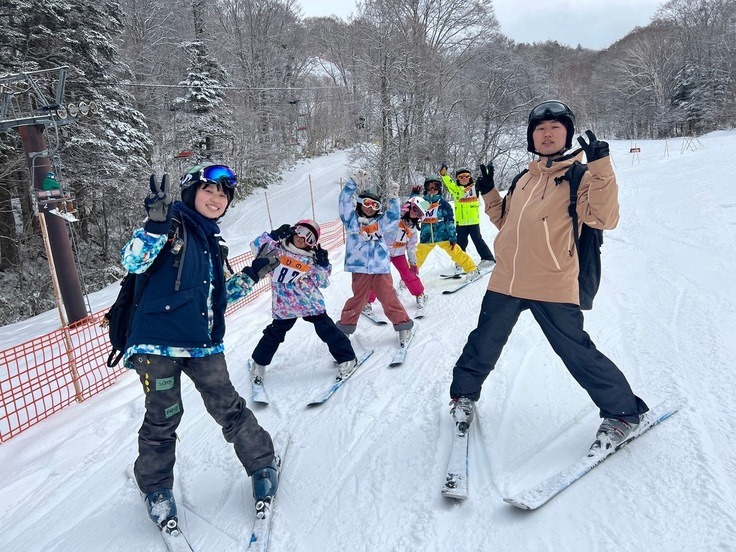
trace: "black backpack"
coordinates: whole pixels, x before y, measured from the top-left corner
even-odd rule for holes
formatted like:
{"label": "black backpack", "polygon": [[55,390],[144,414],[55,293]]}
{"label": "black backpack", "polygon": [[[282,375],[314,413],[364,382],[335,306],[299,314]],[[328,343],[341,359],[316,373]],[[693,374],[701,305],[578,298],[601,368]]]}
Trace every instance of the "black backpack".
{"label": "black backpack", "polygon": [[107,359],[107,367],[115,367],[120,361],[125,353],[127,339],[129,335],[134,312],[138,305],[151,274],[160,265],[160,261],[164,256],[162,251],[154,260],[151,266],[142,274],[127,273],[120,283],[121,288],[115,302],[105,314],[101,326],[108,327],[108,339],[112,348]]}
{"label": "black backpack", "polygon": [[[579,273],[578,277],[580,310],[591,310],[594,298],[599,288],[601,277],[601,246],[603,242],[603,231],[589,226],[583,223],[581,230],[578,234],[578,217],[576,208],[577,204],[578,189],[583,176],[588,168],[586,164],[575,161],[568,169],[563,177],[555,179],[558,185],[564,180],[569,181],[570,193],[570,201],[568,209],[572,222],[575,246],[578,253],[579,267]],[[502,202],[502,218],[505,213],[506,203],[506,197],[512,194],[516,184],[521,177],[529,171],[525,169],[513,179],[512,184]]]}

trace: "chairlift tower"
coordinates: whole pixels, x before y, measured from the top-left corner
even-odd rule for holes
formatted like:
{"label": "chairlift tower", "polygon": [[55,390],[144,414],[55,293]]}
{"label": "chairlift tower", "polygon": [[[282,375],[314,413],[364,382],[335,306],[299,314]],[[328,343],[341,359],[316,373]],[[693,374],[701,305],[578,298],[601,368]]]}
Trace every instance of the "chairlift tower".
{"label": "chairlift tower", "polygon": [[51,126],[58,133],[58,127],[75,122],[77,117],[97,113],[97,105],[93,102],[64,105],[63,100],[67,67],[63,66],[52,69],[25,72],[0,77],[0,132],[18,131],[22,141],[31,180],[34,199],[48,257],[62,324],[71,324],[84,319],[88,315],[84,300],[80,279],[66,226],[67,208],[72,198],[61,190],[45,190],[43,184],[47,174],[54,171],[44,133]]}

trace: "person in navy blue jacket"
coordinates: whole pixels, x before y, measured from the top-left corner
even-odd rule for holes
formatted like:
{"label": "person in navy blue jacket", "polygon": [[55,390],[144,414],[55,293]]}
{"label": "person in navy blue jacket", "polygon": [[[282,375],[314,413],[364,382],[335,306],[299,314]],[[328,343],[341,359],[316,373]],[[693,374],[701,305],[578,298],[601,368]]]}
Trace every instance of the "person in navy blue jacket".
{"label": "person in navy blue jacket", "polygon": [[181,394],[182,372],[190,378],[201,395],[208,412],[222,428],[225,439],[233,444],[237,457],[253,480],[254,497],[257,501],[271,498],[275,494],[278,482],[271,436],[260,425],[230,381],[224,354],[225,312],[227,304],[248,294],[257,281],[272,270],[279,261],[260,253],[250,266],[226,279],[218,222],[232,201],[238,178],[228,166],[207,163],[190,169],[180,181],[182,201],[172,202],[166,174],[160,182],[152,175],[150,181],[150,192],[144,202],[148,217],[143,227],[137,230],[122,251],[122,263],[129,272],[137,274],[135,286],[144,286],[140,301],[135,308],[125,352],[125,366],[136,370],[144,389],[146,409],[138,440],[139,454],[133,469],[138,486],[145,496],[150,518],[163,529],[176,528],[176,506],[172,490],[177,430],[184,411]]}

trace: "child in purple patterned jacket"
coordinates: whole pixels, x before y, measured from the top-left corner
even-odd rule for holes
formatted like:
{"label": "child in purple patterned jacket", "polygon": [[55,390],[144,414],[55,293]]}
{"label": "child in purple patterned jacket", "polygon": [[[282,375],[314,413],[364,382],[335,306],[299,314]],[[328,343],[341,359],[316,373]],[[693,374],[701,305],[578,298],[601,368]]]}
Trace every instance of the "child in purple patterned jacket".
{"label": "child in purple patterned jacket", "polygon": [[276,250],[280,262],[272,274],[272,310],[273,322],[264,329],[262,337],[252,354],[253,363],[250,377],[257,382],[263,379],[265,367],[269,365],[279,346],[284,341],[286,333],[294,326],[297,319],[301,318],[313,324],[318,337],[327,345],[338,366],[339,377],[352,371],[356,363],[356,356],[349,339],[327,314],[324,300],[320,288],[328,287],[331,268],[327,250],[319,246],[320,227],[314,220],[304,219],[291,226],[286,223],[270,233],[264,232],[251,244],[255,251]]}

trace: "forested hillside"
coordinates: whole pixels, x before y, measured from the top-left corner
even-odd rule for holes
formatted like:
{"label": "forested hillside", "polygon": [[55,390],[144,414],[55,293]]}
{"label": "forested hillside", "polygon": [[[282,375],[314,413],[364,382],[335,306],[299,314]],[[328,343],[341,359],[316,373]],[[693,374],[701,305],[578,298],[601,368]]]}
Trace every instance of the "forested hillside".
{"label": "forested hillside", "polygon": [[[4,32],[0,47],[0,77],[67,65],[66,101],[96,101],[99,113],[60,128],[48,128],[46,138],[60,185],[75,196],[78,221],[70,227],[85,291],[94,291],[122,276],[116,254],[131,229],[142,220],[141,200],[150,172],[178,174],[188,165],[203,159],[228,163],[240,174],[240,197],[279,178],[280,171],[301,158],[353,146],[355,157],[379,177],[381,189],[389,177],[401,181],[404,190],[440,164],[476,166],[480,160],[494,160],[501,183],[506,184],[526,158],[524,130],[528,109],[540,100],[556,96],[574,108],[580,129],[592,128],[603,138],[633,139],[696,136],[708,131],[732,127],[736,117],[734,68],[736,64],[736,0],[674,0],[664,3],[651,24],[633,31],[604,51],[568,48],[556,43],[518,44],[501,35],[491,2],[459,0],[365,0],[353,20],[302,17],[296,0],[3,0],[0,19]],[[17,131],[0,135],[0,325],[19,320],[54,307],[54,297],[32,198],[27,164]],[[3,86],[3,99],[29,92]]]}

